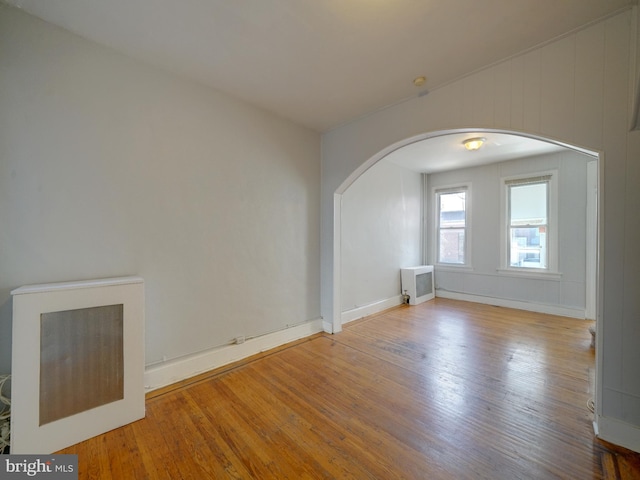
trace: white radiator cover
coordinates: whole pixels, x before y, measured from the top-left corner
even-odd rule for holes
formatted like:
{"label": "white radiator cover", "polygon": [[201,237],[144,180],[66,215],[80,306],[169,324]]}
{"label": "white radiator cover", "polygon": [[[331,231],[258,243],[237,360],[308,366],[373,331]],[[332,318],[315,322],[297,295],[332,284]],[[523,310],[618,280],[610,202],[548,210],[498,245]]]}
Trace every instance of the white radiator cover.
{"label": "white radiator cover", "polygon": [[435,298],[434,266],[424,265],[422,266],[410,267],[401,269],[401,286],[403,295],[406,292],[410,297],[409,304],[416,305]]}
{"label": "white radiator cover", "polygon": [[13,295],[11,454],[49,454],[144,417],[145,413],[144,368],[144,283],[140,277],[122,277],[109,279],[24,286],[12,291]]}

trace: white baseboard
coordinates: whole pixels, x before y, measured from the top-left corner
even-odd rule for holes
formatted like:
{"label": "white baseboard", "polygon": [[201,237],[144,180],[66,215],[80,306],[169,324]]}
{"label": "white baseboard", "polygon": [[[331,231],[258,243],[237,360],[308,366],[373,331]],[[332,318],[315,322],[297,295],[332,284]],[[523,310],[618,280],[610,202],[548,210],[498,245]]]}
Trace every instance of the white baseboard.
{"label": "white baseboard", "polygon": [[342,312],[341,316],[341,320],[343,324],[380,312],[389,308],[402,304],[402,296],[398,295],[385,300],[383,300],[367,305],[350,310]]}
{"label": "white baseboard", "polygon": [[636,452],[640,452],[640,428],[618,420],[600,415],[594,423],[594,431],[597,437],[608,442],[618,445]]}
{"label": "white baseboard", "polygon": [[585,310],[552,305],[539,304],[520,301],[475,295],[436,289],[436,297],[467,301],[472,302],[490,305],[517,309],[542,313],[581,319],[585,319]]}
{"label": "white baseboard", "polygon": [[323,323],[321,318],[313,321],[247,340],[243,343],[230,345],[209,350],[152,366],[146,368],[144,376],[145,390],[150,391],[178,382],[208,371],[291,342],[323,331]]}

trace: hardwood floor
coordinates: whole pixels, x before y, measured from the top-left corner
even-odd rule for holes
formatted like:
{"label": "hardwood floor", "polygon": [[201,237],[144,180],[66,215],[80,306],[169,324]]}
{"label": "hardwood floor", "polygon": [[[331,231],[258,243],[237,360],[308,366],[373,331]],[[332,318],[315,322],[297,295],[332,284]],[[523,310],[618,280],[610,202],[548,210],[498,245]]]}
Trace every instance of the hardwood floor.
{"label": "hardwood floor", "polygon": [[588,401],[593,395],[594,353],[590,346],[589,322],[464,302],[439,299],[417,306],[404,306],[348,324],[338,335],[321,334],[148,395],[146,418],[59,452],[79,454],[79,479],[299,479],[305,478],[400,479],[551,479],[639,478],[639,456],[594,439]]}

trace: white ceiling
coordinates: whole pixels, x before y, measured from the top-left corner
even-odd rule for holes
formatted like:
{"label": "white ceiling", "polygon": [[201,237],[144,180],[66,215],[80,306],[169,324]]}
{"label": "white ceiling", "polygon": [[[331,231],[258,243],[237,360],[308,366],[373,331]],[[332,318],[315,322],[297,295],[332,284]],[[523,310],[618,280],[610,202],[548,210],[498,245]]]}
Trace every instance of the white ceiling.
{"label": "white ceiling", "polygon": [[[536,46],[633,4],[638,0],[39,0],[1,0],[91,40],[213,87],[318,131],[325,131],[350,120],[411,97],[426,89],[432,90],[468,73]],[[412,82],[418,75],[426,75],[429,81],[419,90]]]}
{"label": "white ceiling", "polygon": [[[430,138],[413,143],[394,151],[385,157],[385,160],[420,173],[433,173],[494,163],[525,157],[529,157],[563,151],[566,147],[560,145],[531,138],[509,134],[493,132],[468,132],[464,133],[454,133]],[[464,139],[482,137],[487,140],[478,151],[467,151],[463,144]]]}

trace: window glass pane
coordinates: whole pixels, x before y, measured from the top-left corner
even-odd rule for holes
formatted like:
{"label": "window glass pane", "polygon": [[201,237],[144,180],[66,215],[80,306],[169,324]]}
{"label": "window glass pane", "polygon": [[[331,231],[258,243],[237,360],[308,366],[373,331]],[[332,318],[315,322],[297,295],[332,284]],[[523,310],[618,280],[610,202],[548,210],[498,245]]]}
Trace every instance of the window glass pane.
{"label": "window glass pane", "polygon": [[440,210],[439,214],[440,228],[457,227],[464,227],[466,220],[466,208],[465,204],[466,196],[466,192],[462,191],[463,192],[447,193],[443,193],[439,195],[439,206]]}
{"label": "window glass pane", "polygon": [[510,222],[511,226],[526,225],[547,225],[547,182],[543,183],[522,185],[515,185],[510,187]]}
{"label": "window glass pane", "polygon": [[439,248],[439,261],[442,263],[465,264],[465,232],[464,228],[453,228],[449,229],[440,229]]}
{"label": "window glass pane", "polygon": [[510,228],[510,261],[509,265],[513,267],[536,268],[547,268],[546,227],[540,227],[528,227],[530,228],[514,227]]}

